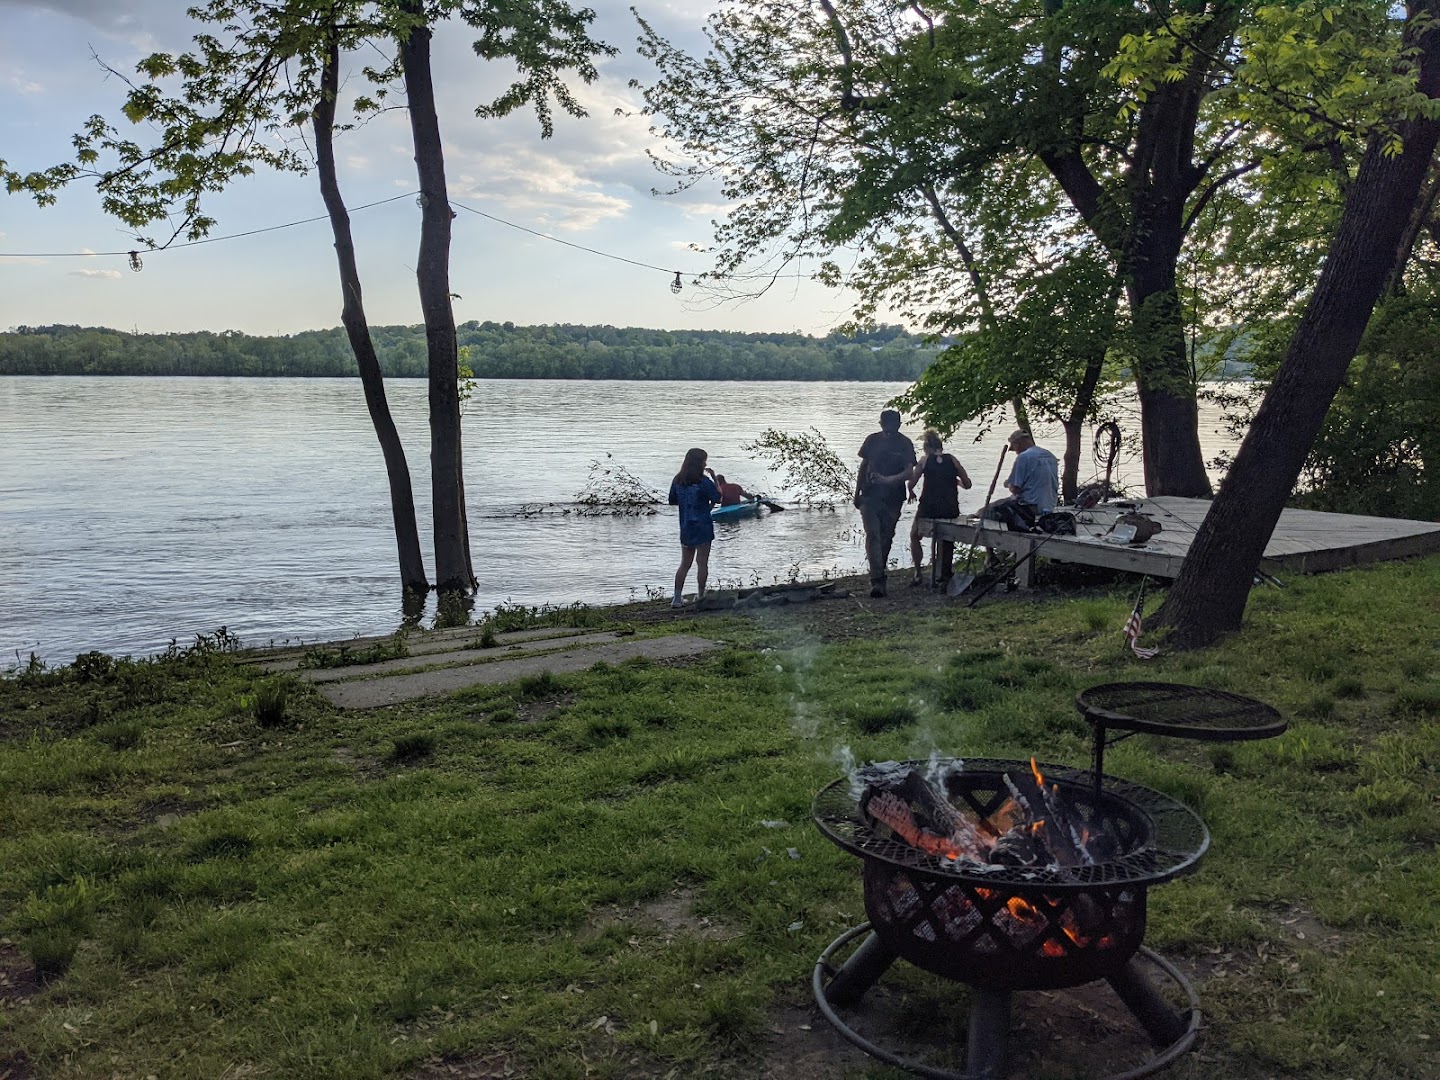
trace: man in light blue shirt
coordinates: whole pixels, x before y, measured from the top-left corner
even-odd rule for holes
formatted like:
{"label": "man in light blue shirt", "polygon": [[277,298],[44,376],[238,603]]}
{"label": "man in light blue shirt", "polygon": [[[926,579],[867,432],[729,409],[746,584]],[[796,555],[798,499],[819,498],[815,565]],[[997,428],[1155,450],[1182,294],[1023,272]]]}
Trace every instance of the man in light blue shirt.
{"label": "man in light blue shirt", "polygon": [[1006,485],[1013,495],[984,509],[983,516],[1003,523],[1013,531],[1030,531],[1040,516],[1053,512],[1058,498],[1058,461],[1050,451],[1036,445],[1029,431],[1017,430],[1009,438],[1009,448],[1016,455]]}

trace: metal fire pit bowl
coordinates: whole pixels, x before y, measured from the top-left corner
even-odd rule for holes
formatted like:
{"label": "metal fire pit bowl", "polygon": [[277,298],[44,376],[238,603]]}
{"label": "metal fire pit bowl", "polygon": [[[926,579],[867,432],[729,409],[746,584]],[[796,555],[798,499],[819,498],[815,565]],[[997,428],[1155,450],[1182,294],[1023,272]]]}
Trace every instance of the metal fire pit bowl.
{"label": "metal fire pit bowl", "polygon": [[[1097,794],[1091,773],[1053,765],[1040,766],[1048,784],[1057,785],[1077,825],[1107,839],[1113,854],[1095,864],[1078,866],[1001,866],[949,861],[878,833],[863,817],[847,778],[834,781],[817,795],[811,811],[818,827],[830,840],[863,860],[865,907],[875,933],[889,954],[907,959],[920,968],[976,986],[998,990],[1056,989],[1116,975],[1141,946],[1145,929],[1147,889],[1193,869],[1208,847],[1209,833],[1201,819],[1182,804],[1154,790],[1111,777]],[[1010,797],[1004,775],[1029,775],[1029,762],[984,759],[938,763],[946,778],[946,795],[955,807],[987,819]],[[924,761],[901,763],[923,773],[934,766]]]}

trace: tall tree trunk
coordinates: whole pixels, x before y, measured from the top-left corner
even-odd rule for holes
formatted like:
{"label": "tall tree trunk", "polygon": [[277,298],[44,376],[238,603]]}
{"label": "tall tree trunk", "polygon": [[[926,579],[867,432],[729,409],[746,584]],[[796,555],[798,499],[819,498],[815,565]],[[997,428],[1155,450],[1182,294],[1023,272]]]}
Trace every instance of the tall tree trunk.
{"label": "tall tree trunk", "polygon": [[411,480],[404,450],[388,407],[384,381],[366,319],[349,217],[338,184],[333,143],[339,63],[339,45],[332,39],[326,55],[321,96],[312,116],[316,142],[317,174],[333,232],[343,298],[342,321],[358,367],[368,409],[383,455],[388,477],[402,588],[412,600],[427,595],[429,588],[420,547]]}
{"label": "tall tree trunk", "polygon": [[458,396],[458,354],[449,280],[449,255],[452,213],[449,203],[430,61],[430,34],[421,0],[402,0],[400,8],[411,21],[400,41],[400,56],[407,95],[422,209],[422,224],[416,275],[427,336],[434,546],[437,591],[443,594],[467,594],[472,580],[462,500],[460,414]]}
{"label": "tall tree trunk", "polygon": [[[1200,528],[1176,582],[1159,613],[1159,622],[1172,628],[1166,641],[1178,647],[1203,646],[1240,627],[1254,572],[1331,403],[1344,378],[1392,267],[1440,135],[1440,120],[1402,120],[1393,127],[1404,142],[1401,154],[1387,157],[1384,137],[1372,135],[1346,199],[1345,207],[1314,292],[1284,358],[1215,501]],[[1419,91],[1432,99],[1440,97],[1440,31],[1431,28],[1440,16],[1440,0],[1411,5],[1405,36],[1408,45],[1420,45]]]}
{"label": "tall tree trunk", "polygon": [[[1175,46],[1175,60],[1188,56],[1189,69],[1176,81],[1163,82],[1146,94],[1137,118],[1125,193],[1130,221],[1124,223],[1080,152],[1084,116],[1063,118],[1054,144],[1038,153],[1090,229],[1114,254],[1124,271],[1138,351],[1135,374],[1141,410],[1145,482],[1149,496],[1209,497],[1212,490],[1200,446],[1194,378],[1185,350],[1183,315],[1177,285],[1177,265],[1185,233],[1185,205],[1209,170],[1194,160],[1200,106],[1210,91],[1211,69],[1238,25],[1238,5],[1231,0],[1217,0],[1193,42]],[[1047,50],[1046,57],[1061,84],[1059,52]],[[1045,14],[1056,15],[1064,6],[1063,0],[1045,0]]]}
{"label": "tall tree trunk", "polygon": [[1212,490],[1199,442],[1198,409],[1194,376],[1185,345],[1183,319],[1176,277],[1184,196],[1176,191],[1163,197],[1151,213],[1137,214],[1137,238],[1130,255],[1127,288],[1136,352],[1134,372],[1141,415],[1144,478],[1149,496],[1209,497]]}

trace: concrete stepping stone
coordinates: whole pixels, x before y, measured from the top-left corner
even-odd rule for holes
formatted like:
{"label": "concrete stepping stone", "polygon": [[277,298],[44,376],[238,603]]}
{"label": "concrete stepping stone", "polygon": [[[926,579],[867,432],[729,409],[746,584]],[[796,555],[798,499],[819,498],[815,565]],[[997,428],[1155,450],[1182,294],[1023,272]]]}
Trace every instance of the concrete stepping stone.
{"label": "concrete stepping stone", "polygon": [[476,685],[494,685],[545,672],[560,674],[584,670],[601,661],[614,664],[636,657],[663,660],[699,655],[719,647],[716,642],[686,634],[652,638],[628,638],[590,646],[511,659],[373,678],[355,678],[319,684],[317,690],[339,708],[356,709],[383,707],[429,696],[448,693]]}
{"label": "concrete stepping stone", "polygon": [[[241,655],[239,663],[262,664],[267,674],[299,669],[299,664],[307,654],[316,650],[346,647],[359,651],[376,644],[390,641],[394,634],[314,643],[299,647],[288,647],[272,650],[257,650],[251,655]],[[479,648],[478,643],[483,631],[481,627],[467,626],[431,631],[412,631],[407,637],[407,647],[411,655],[425,655],[431,653]],[[497,648],[535,640],[573,638],[589,632],[578,628],[542,627],[496,634]]]}
{"label": "concrete stepping stone", "polygon": [[610,632],[539,639],[486,649],[472,648],[457,649],[453,644],[446,650],[430,652],[368,664],[296,670],[297,677],[313,683],[323,683],[381,675],[423,671],[446,667],[500,662],[523,655],[532,655],[562,649],[581,648],[620,640],[629,634]]}

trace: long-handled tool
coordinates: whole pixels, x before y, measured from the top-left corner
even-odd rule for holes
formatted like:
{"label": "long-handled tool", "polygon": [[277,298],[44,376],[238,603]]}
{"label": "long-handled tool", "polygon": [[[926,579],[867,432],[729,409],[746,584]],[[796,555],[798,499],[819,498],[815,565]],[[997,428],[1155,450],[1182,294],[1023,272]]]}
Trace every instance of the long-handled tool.
{"label": "long-handled tool", "polygon": [[1002,449],[996,470],[986,495],[984,506],[988,506],[992,498],[1000,476],[1009,447],[1008,442]]}
{"label": "long-handled tool", "polygon": [[[982,526],[981,521],[977,520],[975,534],[969,547],[964,572],[952,577],[946,593],[951,596],[958,596],[973,584],[975,577],[972,567],[974,555],[978,544],[979,536]],[[984,505],[988,506],[998,483],[1009,448],[1008,443],[1003,448],[996,469],[987,493]]]}
{"label": "long-handled tool", "polygon": [[756,501],[769,509],[773,512],[781,512],[787,509],[785,506],[766,497],[762,496],[758,496]]}

